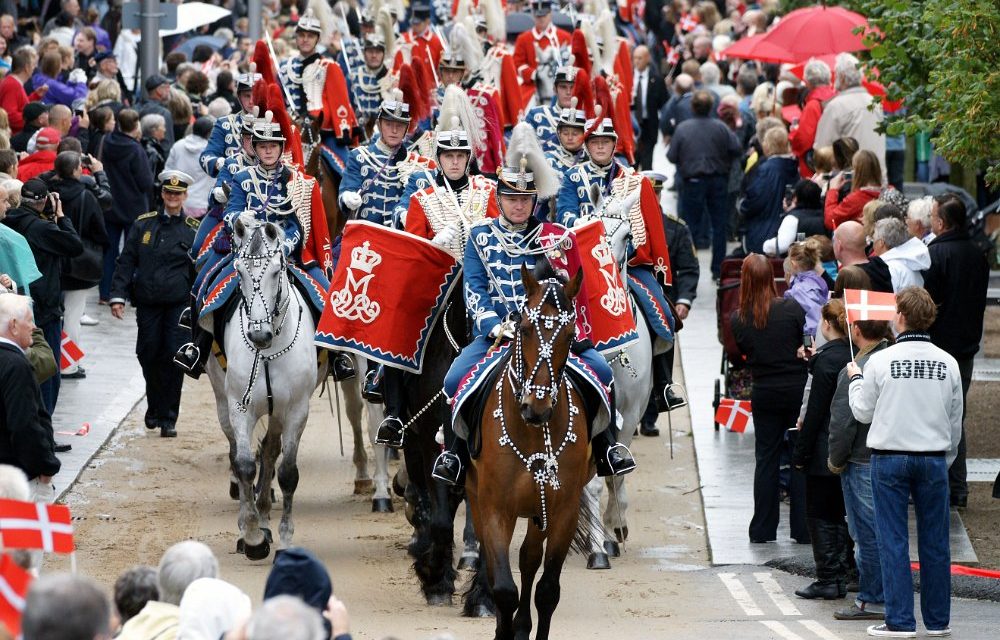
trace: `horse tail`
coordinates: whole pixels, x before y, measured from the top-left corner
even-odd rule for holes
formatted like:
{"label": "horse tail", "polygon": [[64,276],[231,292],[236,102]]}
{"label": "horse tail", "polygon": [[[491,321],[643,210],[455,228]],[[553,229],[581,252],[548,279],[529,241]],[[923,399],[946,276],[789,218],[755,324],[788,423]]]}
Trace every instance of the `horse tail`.
{"label": "horse tail", "polygon": [[475,565],[473,574],[470,578],[463,599],[464,604],[462,615],[466,617],[486,617],[496,615],[496,609],[488,579],[484,553],[480,553]]}
{"label": "horse tail", "polygon": [[577,526],[570,547],[570,552],[576,554],[589,554],[592,549],[592,540],[604,541],[605,533],[599,502],[591,496],[586,484],[581,499]]}

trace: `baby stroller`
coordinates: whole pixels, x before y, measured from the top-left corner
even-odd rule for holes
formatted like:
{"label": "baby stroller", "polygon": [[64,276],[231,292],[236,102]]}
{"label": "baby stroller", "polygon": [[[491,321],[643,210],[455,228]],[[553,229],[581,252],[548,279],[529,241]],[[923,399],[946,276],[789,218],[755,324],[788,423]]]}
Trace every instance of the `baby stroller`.
{"label": "baby stroller", "polygon": [[[716,302],[718,335],[723,351],[720,368],[721,378],[715,380],[713,407],[713,417],[723,397],[741,400],[749,400],[751,396],[752,378],[736,342],[731,325],[731,315],[739,308],[740,286],[740,275],[743,258],[727,258],[722,262]],[[779,258],[770,258],[778,295],[782,295],[789,287],[784,277],[783,261]],[[714,426],[717,432],[720,425],[715,421]]]}

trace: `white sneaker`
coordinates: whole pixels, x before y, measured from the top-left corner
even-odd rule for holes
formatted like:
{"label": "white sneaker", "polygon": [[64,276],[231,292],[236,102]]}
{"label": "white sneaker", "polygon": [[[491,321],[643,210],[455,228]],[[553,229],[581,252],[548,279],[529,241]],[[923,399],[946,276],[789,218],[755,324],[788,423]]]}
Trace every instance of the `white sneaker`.
{"label": "white sneaker", "polygon": [[887,624],[880,624],[867,627],[868,636],[883,637],[916,638],[916,631],[898,631],[890,630]]}
{"label": "white sneaker", "polygon": [[86,314],[83,314],[80,319],[80,324],[84,326],[95,326],[99,324],[99,320],[92,317]]}
{"label": "white sneaker", "polygon": [[926,634],[930,637],[951,637],[952,633],[950,628],[945,628],[934,630],[928,629]]}

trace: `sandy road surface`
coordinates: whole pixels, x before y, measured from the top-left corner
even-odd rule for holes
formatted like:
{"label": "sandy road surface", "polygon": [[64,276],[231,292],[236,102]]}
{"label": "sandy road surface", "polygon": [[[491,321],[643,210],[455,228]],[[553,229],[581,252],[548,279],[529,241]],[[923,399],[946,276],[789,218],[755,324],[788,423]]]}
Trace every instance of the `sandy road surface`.
{"label": "sandy road surface", "polygon": [[[187,380],[177,440],[164,440],[141,425],[145,402],[139,404],[65,497],[75,516],[78,570],[110,586],[121,571],[137,563],[156,564],[165,547],[188,537],[208,543],[220,559],[222,578],[237,584],[259,602],[271,559],[254,563],[235,553],[238,503],[229,500],[225,439],[219,430],[209,383]],[[675,419],[675,459],[669,460],[665,417],[661,419],[661,438],[643,438],[633,447],[640,467],[628,480],[631,494],[630,539],[625,554],[610,571],[586,571],[584,557],[570,556],[563,577],[562,601],[556,612],[554,627],[558,638],[593,638],[622,637],[645,638],[666,637],[684,627],[683,614],[712,593],[694,594],[684,578],[708,564],[694,456],[686,414]],[[395,514],[371,514],[369,496],[351,496],[354,469],[350,461],[351,434],[344,433],[347,457],[340,457],[336,425],[325,398],[313,398],[311,418],[300,449],[300,485],[295,497],[295,542],[315,550],[329,567],[337,593],[349,606],[356,638],[380,638],[391,633],[405,639],[423,638],[445,630],[460,638],[492,638],[493,620],[461,619],[458,607],[428,608],[419,591],[404,546],[410,534],[397,498]],[[47,560],[46,569],[69,568],[66,559]],[[280,496],[274,512],[280,514]]]}

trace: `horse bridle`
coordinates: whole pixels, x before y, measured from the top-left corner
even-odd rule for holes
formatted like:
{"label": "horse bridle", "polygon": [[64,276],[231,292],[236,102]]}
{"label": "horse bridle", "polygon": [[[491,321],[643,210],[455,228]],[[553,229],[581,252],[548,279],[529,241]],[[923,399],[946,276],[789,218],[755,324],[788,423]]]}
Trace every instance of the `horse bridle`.
{"label": "horse bridle", "polygon": [[[565,362],[556,372],[552,361],[555,343],[565,326],[575,327],[576,317],[575,309],[563,309],[555,285],[562,284],[552,277],[538,283],[545,287],[541,299],[536,306],[523,308],[522,314],[531,322],[540,341],[537,358],[530,372],[526,376],[522,336],[520,331],[516,332],[513,356],[508,363],[507,372],[512,390],[518,402],[522,402],[526,394],[533,394],[540,401],[549,393],[555,402],[558,397],[558,391],[565,373]],[[547,368],[552,383],[548,386],[533,383],[543,365]],[[558,311],[556,315],[543,314],[542,309],[549,298]],[[542,332],[542,325],[548,330],[556,329],[547,341]]]}
{"label": "horse bridle", "polygon": [[[249,278],[252,290],[249,296],[242,296],[241,303],[241,310],[246,322],[248,330],[260,330],[265,322],[269,320],[273,323],[280,318],[280,323],[274,327],[274,336],[280,335],[285,319],[290,297],[283,295],[283,287],[279,287],[274,299],[272,309],[264,296],[262,283],[263,273],[256,275],[249,273]],[[280,270],[284,271],[287,267],[287,259],[279,243],[271,250],[263,254],[255,255],[244,255],[242,250],[237,259],[241,264],[253,269],[264,267],[276,254],[280,254]],[[253,320],[251,314],[253,304],[258,298],[265,311],[265,319]],[[262,227],[254,230],[254,235],[261,234]]]}

